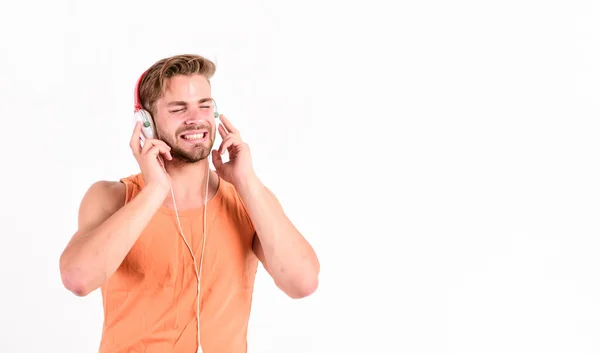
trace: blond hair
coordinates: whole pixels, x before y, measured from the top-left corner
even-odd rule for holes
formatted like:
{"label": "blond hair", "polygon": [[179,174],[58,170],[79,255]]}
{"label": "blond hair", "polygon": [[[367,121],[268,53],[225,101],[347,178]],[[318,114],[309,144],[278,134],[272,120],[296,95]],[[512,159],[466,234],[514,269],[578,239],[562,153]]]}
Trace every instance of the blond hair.
{"label": "blond hair", "polygon": [[216,65],[211,61],[203,56],[192,54],[181,54],[161,59],[155,63],[145,72],[139,87],[139,97],[142,107],[149,112],[154,113],[155,103],[161,96],[168,87],[168,80],[173,77],[179,75],[203,75],[209,82],[216,70]]}

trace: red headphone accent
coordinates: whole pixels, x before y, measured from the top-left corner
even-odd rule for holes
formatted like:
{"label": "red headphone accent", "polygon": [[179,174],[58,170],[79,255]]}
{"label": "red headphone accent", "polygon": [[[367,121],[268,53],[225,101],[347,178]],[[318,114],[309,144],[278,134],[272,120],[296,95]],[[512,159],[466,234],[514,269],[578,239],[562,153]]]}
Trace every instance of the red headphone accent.
{"label": "red headphone accent", "polygon": [[142,81],[147,71],[145,71],[140,77],[135,87],[134,98],[134,112],[136,112],[143,109],[141,102],[139,89]]}

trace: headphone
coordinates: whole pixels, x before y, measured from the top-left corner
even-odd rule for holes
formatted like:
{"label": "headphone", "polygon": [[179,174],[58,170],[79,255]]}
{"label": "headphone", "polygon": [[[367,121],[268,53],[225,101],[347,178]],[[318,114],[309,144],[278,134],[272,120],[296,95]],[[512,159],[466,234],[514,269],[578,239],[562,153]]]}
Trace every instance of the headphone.
{"label": "headphone", "polygon": [[[152,139],[156,138],[156,129],[155,124],[151,115],[148,111],[144,109],[141,103],[140,93],[139,88],[140,90],[141,83],[147,72],[146,70],[139,78],[135,87],[134,98],[134,122],[140,121],[142,124],[142,136],[140,136],[143,142],[144,138]],[[219,115],[216,102],[212,97],[211,99],[215,108],[214,117],[215,119],[219,119]]]}
{"label": "headphone", "polygon": [[[201,282],[202,266],[204,257],[206,240],[207,226],[208,189],[209,183],[209,166],[207,162],[206,184],[203,217],[203,238],[200,263],[196,267],[196,258],[192,249],[185,237],[180,221],[174,195],[173,189],[171,186],[171,194],[179,232],[193,259],[194,269],[197,280],[197,299],[196,303],[197,331],[197,341],[198,347],[197,352],[201,353],[202,351],[200,340],[200,309],[201,287]],[[144,77],[147,72],[146,70],[140,77],[135,87],[134,100],[134,120],[142,122],[142,134],[139,136],[142,144],[145,137],[152,139],[156,138],[156,132],[155,125],[150,113],[144,109],[141,103],[139,88]],[[212,99],[215,109],[214,118],[218,120],[219,116],[215,100]],[[166,172],[164,165],[161,160],[161,165]]]}

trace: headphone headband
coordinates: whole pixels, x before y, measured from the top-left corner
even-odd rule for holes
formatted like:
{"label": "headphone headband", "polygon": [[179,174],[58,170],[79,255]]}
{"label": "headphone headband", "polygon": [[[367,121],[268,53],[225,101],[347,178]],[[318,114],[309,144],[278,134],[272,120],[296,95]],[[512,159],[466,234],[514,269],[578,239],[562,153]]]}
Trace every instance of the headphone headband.
{"label": "headphone headband", "polygon": [[141,102],[139,88],[140,90],[141,83],[147,71],[146,71],[142,73],[142,74],[138,80],[138,81],[135,87],[134,98],[134,112],[136,112],[143,109]]}

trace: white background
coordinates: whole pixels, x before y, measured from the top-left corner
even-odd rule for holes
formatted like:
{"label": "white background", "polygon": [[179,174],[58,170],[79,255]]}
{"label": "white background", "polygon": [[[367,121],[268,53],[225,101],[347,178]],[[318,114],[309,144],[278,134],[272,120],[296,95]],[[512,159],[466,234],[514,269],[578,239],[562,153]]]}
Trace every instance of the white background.
{"label": "white background", "polygon": [[59,255],[76,228],[76,213],[83,193],[97,179],[115,180],[138,171],[129,149],[134,85],[142,71],[158,59],[178,53],[199,53],[217,61],[218,68],[213,84],[220,110],[239,128],[251,147],[257,173],[279,198],[287,212],[317,250],[322,266],[319,290],[311,297],[297,301],[280,293],[260,267],[249,331],[249,352],[457,352],[598,352],[600,348],[600,223],[599,117],[600,107],[600,4],[593,1],[297,1],[120,1],[90,2],[60,0],[4,3],[0,6],[0,103],[2,166],[0,352],[96,352],[102,323],[100,292],[79,299],[62,287],[58,266]]}

